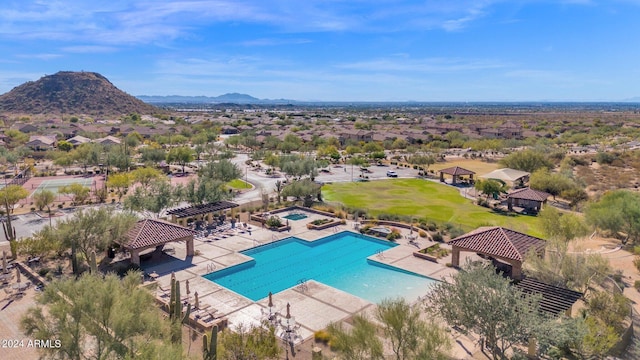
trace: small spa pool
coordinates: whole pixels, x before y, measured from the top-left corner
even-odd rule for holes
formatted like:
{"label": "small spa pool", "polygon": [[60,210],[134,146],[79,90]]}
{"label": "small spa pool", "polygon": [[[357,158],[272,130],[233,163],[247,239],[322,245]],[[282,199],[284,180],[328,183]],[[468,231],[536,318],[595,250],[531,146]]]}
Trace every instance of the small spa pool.
{"label": "small spa pool", "polygon": [[306,214],[298,213],[292,213],[282,217],[289,220],[295,221],[307,218],[308,217]]}

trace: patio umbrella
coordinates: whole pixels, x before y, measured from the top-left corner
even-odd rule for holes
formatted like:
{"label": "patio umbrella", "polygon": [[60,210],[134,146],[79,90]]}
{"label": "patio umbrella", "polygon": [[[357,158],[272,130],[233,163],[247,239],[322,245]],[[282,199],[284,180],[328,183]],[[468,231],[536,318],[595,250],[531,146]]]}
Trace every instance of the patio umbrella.
{"label": "patio umbrella", "polygon": [[186,280],[185,286],[186,288],[186,293],[188,297],[190,293],[189,280]]}
{"label": "patio umbrella", "polygon": [[194,293],[195,300],[194,301],[194,307],[197,309],[199,309],[199,298],[198,293],[196,290]]}
{"label": "patio umbrella", "polygon": [[274,305],[273,306],[272,296],[272,292],[269,292],[268,297],[268,304],[267,306],[271,309]]}
{"label": "patio umbrella", "polygon": [[3,269],[3,273],[6,274],[8,273],[6,255],[6,251],[3,251],[2,261]]}
{"label": "patio umbrella", "polygon": [[286,308],[287,312],[286,313],[286,319],[291,319],[290,308],[290,303],[287,303]]}
{"label": "patio umbrella", "polygon": [[20,270],[17,266],[16,268],[16,271],[17,283],[20,283],[21,281],[21,275]]}

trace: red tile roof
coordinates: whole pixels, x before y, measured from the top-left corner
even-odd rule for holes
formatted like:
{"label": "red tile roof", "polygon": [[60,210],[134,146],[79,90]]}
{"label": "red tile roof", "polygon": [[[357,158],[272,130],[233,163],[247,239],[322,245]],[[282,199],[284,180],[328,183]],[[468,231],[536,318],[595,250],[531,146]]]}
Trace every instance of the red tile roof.
{"label": "red tile roof", "polygon": [[139,249],[162,245],[168,242],[180,240],[184,240],[189,237],[193,237],[196,232],[178,225],[164,221],[149,219],[145,219],[137,222],[136,224],[127,234],[128,241],[124,246],[130,249]]}
{"label": "red tile roof", "polygon": [[446,168],[447,169],[438,170],[442,173],[443,173],[454,176],[467,175],[472,175],[476,173],[472,171],[456,166],[454,167]]}
{"label": "red tile roof", "polygon": [[550,194],[545,192],[532,189],[528,187],[526,188],[520,189],[512,192],[507,195],[508,198],[520,199],[527,200],[538,201],[542,202],[546,201]]}
{"label": "red tile roof", "polygon": [[473,231],[451,240],[448,244],[462,248],[471,251],[478,252],[492,256],[499,257],[512,260],[523,261],[525,256],[530,249],[537,251],[542,250],[546,243],[543,239],[531,236],[512,230],[500,227],[482,227]]}

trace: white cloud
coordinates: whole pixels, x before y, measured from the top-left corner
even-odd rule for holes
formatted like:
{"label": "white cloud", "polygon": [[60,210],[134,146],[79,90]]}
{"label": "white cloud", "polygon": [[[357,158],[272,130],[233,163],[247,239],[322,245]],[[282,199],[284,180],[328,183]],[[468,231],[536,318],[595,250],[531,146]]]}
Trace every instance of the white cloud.
{"label": "white cloud", "polygon": [[405,57],[396,57],[392,58],[382,58],[365,61],[341,64],[337,65],[336,68],[358,71],[395,72],[433,73],[471,71],[477,70],[498,69],[507,67],[510,65],[503,62],[492,60],[473,59],[469,60],[453,58],[435,58],[413,59]]}
{"label": "white cloud", "polygon": [[269,38],[259,38],[261,39],[256,39],[244,41],[240,42],[240,45],[249,47],[260,46],[275,46],[288,45],[307,44],[313,41],[309,39],[291,39]]}
{"label": "white cloud", "polygon": [[78,45],[76,46],[71,46],[63,47],[61,50],[65,52],[72,53],[110,53],[118,51],[118,48],[109,46],[91,45]]}
{"label": "white cloud", "polygon": [[459,30],[488,13],[493,1],[464,0],[455,2],[439,0],[425,2],[413,0],[387,1],[368,1],[283,0],[275,1],[253,0],[141,0],[115,0],[107,2],[94,2],[71,0],[31,1],[30,0],[5,2],[0,10],[0,37],[19,39],[42,39],[64,41],[79,41],[103,44],[136,44],[164,42],[180,38],[193,36],[198,28],[218,23],[243,23],[267,25],[275,29],[291,33],[348,31],[367,32],[394,32],[400,29],[440,27],[449,30]]}
{"label": "white cloud", "polygon": [[25,59],[29,59],[50,60],[55,59],[63,57],[63,55],[61,54],[49,53],[36,53],[32,54],[19,54],[15,55],[16,58]]}

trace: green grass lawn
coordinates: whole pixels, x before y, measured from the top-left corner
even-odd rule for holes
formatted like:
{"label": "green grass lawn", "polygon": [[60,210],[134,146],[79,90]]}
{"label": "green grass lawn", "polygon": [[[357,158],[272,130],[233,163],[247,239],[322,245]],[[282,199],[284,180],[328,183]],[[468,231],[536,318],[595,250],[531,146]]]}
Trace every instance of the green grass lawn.
{"label": "green grass lawn", "polygon": [[239,179],[235,179],[233,180],[228,182],[227,185],[229,187],[235,189],[248,189],[252,187],[251,184]]}
{"label": "green grass lawn", "polygon": [[322,191],[325,201],[342,203],[346,207],[366,209],[372,215],[384,213],[411,216],[433,220],[440,223],[447,222],[460,225],[466,232],[481,226],[502,226],[537,236],[542,236],[538,218],[524,215],[508,216],[497,214],[486,208],[473,204],[471,200],[463,198],[457,188],[419,179],[393,179],[367,182],[336,183],[324,185]]}

